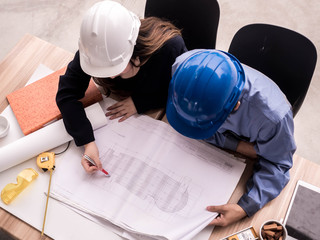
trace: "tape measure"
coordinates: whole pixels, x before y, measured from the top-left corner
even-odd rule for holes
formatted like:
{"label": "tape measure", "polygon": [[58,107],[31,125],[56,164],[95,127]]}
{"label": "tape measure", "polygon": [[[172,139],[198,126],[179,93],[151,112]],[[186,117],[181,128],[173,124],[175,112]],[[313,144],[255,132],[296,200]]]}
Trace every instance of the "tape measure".
{"label": "tape measure", "polygon": [[48,189],[47,196],[46,204],[44,217],[41,235],[42,237],[44,233],[44,228],[46,219],[46,215],[47,211],[49,197],[50,191],[51,181],[52,177],[52,173],[55,168],[55,153],[51,152],[45,152],[38,155],[37,160],[37,166],[43,170],[44,172],[48,171],[50,172],[50,176]]}
{"label": "tape measure", "polygon": [[55,153],[51,152],[43,152],[45,153],[41,153],[37,158],[37,166],[43,170],[45,172],[49,170],[54,170],[55,166]]}

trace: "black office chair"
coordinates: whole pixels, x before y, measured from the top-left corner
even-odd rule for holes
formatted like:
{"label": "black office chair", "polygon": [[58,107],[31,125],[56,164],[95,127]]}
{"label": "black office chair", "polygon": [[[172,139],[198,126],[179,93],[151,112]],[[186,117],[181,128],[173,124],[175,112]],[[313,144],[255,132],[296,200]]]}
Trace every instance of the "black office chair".
{"label": "black office chair", "polygon": [[220,14],[219,6],[217,0],[147,0],[145,8],[145,17],[154,16],[171,21],[176,26],[182,30],[182,35],[184,39],[186,46],[189,50],[202,48],[203,49],[214,49],[216,44],[216,38]]}
{"label": "black office chair", "polygon": [[263,73],[273,80],[280,88],[286,96],[292,107],[294,117],[297,114],[303,102],[309,87],[316,64],[317,58],[317,52],[315,47],[311,41],[304,36],[294,31],[282,27],[266,24],[251,24],[243,27],[235,34],[230,45],[228,52],[234,55],[241,62]]}

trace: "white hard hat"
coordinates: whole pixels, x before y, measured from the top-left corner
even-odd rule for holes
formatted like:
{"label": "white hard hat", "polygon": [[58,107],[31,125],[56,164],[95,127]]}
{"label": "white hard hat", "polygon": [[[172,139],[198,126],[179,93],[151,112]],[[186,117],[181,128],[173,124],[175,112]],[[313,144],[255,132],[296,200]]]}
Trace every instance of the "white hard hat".
{"label": "white hard hat", "polygon": [[140,21],[138,17],[117,2],[106,0],[94,4],[86,13],[81,24],[79,44],[80,60],[81,69],[89,75],[96,77],[109,77],[118,75],[124,70],[132,57],[133,51],[139,31]]}

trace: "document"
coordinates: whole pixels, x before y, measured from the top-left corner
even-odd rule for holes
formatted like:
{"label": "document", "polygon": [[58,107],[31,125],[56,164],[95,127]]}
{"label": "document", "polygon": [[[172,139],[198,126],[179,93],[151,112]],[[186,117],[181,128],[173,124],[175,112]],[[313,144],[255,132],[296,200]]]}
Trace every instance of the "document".
{"label": "document", "polygon": [[82,167],[80,161],[83,150],[72,144],[71,148],[65,153],[53,175],[51,196],[89,215],[98,222],[102,220],[107,221],[127,231],[129,239],[191,239],[211,222],[218,214],[206,211],[206,205],[218,205],[227,203],[237,184],[245,168],[245,164],[237,159],[204,142],[185,137],[176,132],[169,124],[143,115],[136,115],[120,123],[116,120],[109,120],[108,124],[94,132],[103,166],[110,174],[109,178],[99,171],[91,175],[86,173]]}

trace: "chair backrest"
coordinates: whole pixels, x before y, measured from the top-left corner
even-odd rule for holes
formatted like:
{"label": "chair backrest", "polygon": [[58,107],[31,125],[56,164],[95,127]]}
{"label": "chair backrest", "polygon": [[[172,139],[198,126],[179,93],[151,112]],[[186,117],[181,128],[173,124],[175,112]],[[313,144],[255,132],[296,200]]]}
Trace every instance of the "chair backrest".
{"label": "chair backrest", "polygon": [[236,33],[232,40],[228,51],[236,57],[241,62],[263,73],[275,82],[286,96],[292,107],[294,117],[300,108],[303,102],[309,87],[316,64],[317,58],[317,52],[315,47],[311,41],[304,36],[294,31],[282,27],[266,24],[251,24],[243,27]]}
{"label": "chair backrest", "polygon": [[204,49],[214,49],[216,44],[216,38],[220,14],[220,9],[217,0],[147,0],[145,8],[145,17],[154,16],[171,21],[176,26],[182,30],[182,35],[184,39],[186,46],[189,50],[201,48]]}

